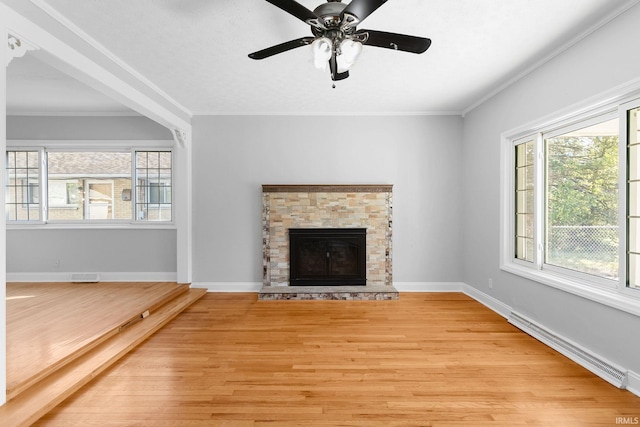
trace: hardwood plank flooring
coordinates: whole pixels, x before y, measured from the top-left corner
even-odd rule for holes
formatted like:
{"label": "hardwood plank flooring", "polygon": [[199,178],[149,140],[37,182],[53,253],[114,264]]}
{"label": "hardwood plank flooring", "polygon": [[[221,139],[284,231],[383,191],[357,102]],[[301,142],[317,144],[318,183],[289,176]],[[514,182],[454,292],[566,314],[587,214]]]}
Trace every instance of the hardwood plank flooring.
{"label": "hardwood plank flooring", "polygon": [[402,294],[398,301],[257,301],[257,294],[207,294],[119,362],[41,419],[35,426],[271,426],[286,425],[347,426],[616,426],[619,417],[640,417],[640,399],[629,392],[618,389],[507,323],[503,318],[464,295],[447,293],[425,294]]}
{"label": "hardwood plank flooring", "polygon": [[141,313],[178,292],[182,292],[183,286],[173,283],[144,282],[140,283],[7,283],[7,392],[10,399],[68,362],[119,331],[120,326],[139,317]]}

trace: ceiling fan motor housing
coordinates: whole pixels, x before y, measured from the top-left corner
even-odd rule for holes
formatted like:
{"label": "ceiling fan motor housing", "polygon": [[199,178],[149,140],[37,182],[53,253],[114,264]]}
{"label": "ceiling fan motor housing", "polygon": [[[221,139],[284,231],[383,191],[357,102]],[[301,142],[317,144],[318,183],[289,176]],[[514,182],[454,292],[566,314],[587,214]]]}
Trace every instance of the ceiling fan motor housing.
{"label": "ceiling fan motor housing", "polygon": [[315,9],[314,12],[317,16],[324,19],[328,18],[332,18],[338,20],[342,12],[346,7],[346,5],[342,3],[336,2],[326,3],[322,4]]}

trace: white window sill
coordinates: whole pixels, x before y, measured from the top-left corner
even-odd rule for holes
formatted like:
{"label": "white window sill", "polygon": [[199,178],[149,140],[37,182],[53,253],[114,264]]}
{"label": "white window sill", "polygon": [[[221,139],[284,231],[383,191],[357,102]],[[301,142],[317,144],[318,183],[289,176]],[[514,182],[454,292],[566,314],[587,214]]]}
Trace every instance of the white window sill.
{"label": "white window sill", "polygon": [[614,288],[610,289],[605,288],[572,278],[548,271],[531,269],[514,263],[501,265],[502,270],[537,282],[599,303],[640,317],[640,290],[631,289],[623,291]]}
{"label": "white window sill", "polygon": [[25,224],[6,224],[6,230],[23,230],[46,229],[130,229],[177,229],[177,227],[174,223],[166,222],[153,222],[145,223],[139,222],[134,223],[132,222],[110,223],[90,222],[78,222],[74,223],[66,222],[35,223]]}

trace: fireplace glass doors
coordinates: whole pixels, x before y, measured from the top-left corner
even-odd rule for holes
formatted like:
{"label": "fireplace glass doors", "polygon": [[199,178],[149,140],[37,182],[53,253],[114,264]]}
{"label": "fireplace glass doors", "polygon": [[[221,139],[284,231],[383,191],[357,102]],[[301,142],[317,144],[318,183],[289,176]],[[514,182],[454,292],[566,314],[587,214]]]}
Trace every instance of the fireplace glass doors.
{"label": "fireplace glass doors", "polygon": [[329,286],[352,285],[366,285],[366,228],[312,228],[310,229],[289,229],[290,243],[290,286],[319,285]]}

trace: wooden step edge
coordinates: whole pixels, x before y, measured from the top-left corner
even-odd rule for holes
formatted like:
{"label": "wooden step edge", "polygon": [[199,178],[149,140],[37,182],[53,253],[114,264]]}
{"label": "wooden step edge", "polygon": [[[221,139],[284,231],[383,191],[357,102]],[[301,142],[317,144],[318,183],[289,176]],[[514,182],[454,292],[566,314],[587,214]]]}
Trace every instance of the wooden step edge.
{"label": "wooden step edge", "polygon": [[147,309],[151,312],[153,312],[174,299],[190,290],[190,285],[186,284],[177,284],[177,287],[161,296],[158,297],[155,301],[151,302]]}
{"label": "wooden step edge", "polygon": [[70,364],[60,369],[22,393],[14,399],[0,407],[0,418],[4,427],[13,427],[28,426],[32,424],[105,370],[199,299],[206,293],[206,289],[191,289],[158,309],[143,320],[124,330],[99,346],[94,348]]}
{"label": "wooden step edge", "polygon": [[131,325],[141,319],[141,313],[147,312],[154,312],[164,305],[181,295],[189,291],[189,285],[177,285],[177,287],[157,298],[144,310],[110,329],[87,344],[77,351],[44,368],[28,378],[7,388],[6,395],[7,401],[11,401],[38,382],[77,359],[117,334],[123,329]]}

